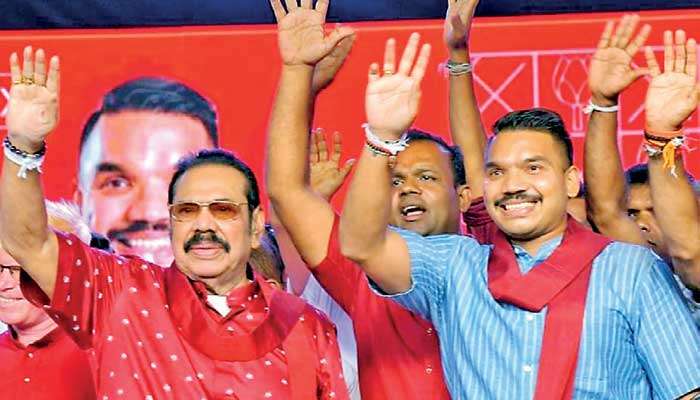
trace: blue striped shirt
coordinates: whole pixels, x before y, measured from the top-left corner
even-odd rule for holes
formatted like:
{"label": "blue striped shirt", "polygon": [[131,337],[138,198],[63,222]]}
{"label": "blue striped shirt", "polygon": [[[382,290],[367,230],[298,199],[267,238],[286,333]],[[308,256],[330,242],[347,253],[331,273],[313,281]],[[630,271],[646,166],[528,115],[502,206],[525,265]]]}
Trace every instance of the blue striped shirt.
{"label": "blue striped shirt", "polygon": [[[574,399],[673,399],[700,387],[700,332],[694,324],[668,266],[643,247],[617,243],[608,246],[593,262],[575,381]],[[534,395],[546,312],[533,313],[494,300],[487,287],[487,265],[491,247],[479,244],[472,238],[454,235],[423,237],[411,232],[398,230],[407,243],[411,261],[412,287],[405,293],[389,296],[402,305],[432,321],[439,333],[445,378],[454,399],[532,399]],[[535,258],[516,246],[515,252],[521,271],[526,272],[547,258],[561,242],[561,237],[543,245]]]}

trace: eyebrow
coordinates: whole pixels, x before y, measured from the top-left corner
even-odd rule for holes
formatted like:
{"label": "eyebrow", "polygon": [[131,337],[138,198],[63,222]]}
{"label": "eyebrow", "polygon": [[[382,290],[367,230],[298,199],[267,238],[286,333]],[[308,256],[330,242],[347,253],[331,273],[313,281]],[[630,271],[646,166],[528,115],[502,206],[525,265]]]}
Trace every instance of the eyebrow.
{"label": "eyebrow", "polygon": [[97,173],[104,172],[119,172],[123,173],[125,172],[123,168],[117,164],[109,162],[104,162],[97,165],[96,171]]}

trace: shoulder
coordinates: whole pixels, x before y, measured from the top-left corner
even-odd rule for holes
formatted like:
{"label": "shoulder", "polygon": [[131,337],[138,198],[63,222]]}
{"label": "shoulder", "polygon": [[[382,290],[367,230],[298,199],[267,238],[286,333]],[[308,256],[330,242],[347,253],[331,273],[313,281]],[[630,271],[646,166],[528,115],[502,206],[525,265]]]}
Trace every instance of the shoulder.
{"label": "shoulder", "polygon": [[643,280],[652,275],[669,274],[670,270],[667,264],[657,255],[649,249],[643,246],[613,241],[597,256],[593,264],[593,268],[595,272],[604,274],[606,282],[616,285],[622,285],[635,287],[640,280]]}

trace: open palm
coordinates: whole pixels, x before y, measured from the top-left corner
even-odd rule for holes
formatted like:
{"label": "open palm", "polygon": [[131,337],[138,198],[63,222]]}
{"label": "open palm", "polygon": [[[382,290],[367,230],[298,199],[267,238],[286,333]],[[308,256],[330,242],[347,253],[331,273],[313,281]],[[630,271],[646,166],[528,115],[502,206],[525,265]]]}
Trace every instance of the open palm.
{"label": "open palm", "polygon": [[329,3],[328,0],[317,0],[315,8],[311,6],[313,0],[301,0],[301,6],[297,5],[297,0],[285,0],[288,12],[284,8],[280,0],[270,0],[278,25],[278,39],[281,57],[284,63],[288,65],[314,65],[331,52],[340,40],[353,34],[352,29],[344,27],[335,30],[326,36],[324,29],[324,24]]}
{"label": "open palm", "polygon": [[662,73],[651,48],[647,47],[645,51],[645,56],[652,78],[646,97],[645,103],[646,123],[648,127],[660,133],[677,131],[686,119],[697,109],[700,98],[700,84],[696,84],[697,76],[697,45],[694,39],[686,40],[685,31],[679,30],[675,32],[675,47],[674,43],[674,34],[670,31],[664,32],[664,72]]}
{"label": "open palm", "polygon": [[413,33],[410,38],[400,61],[398,72],[394,73],[395,67],[395,39],[389,39],[386,44],[383,71],[383,76],[379,77],[379,66],[375,63],[371,65],[366,95],[365,105],[368,123],[373,132],[382,135],[386,135],[385,140],[395,140],[413,123],[417,115],[421,96],[420,84],[425,74],[430,54],[430,45],[424,43],[416,60],[420,38],[419,34]]}
{"label": "open palm", "polygon": [[640,18],[635,15],[622,17],[613,36],[614,23],[608,22],[598,44],[597,50],[592,57],[589,72],[588,82],[590,90],[593,96],[602,96],[608,99],[614,99],[624,90],[635,81],[649,71],[645,69],[633,69],[632,60],[634,56],[647,39],[651,28],[648,24],[643,27],[633,40],[632,37]]}
{"label": "open palm", "polygon": [[10,59],[10,66],[13,83],[10,90],[6,122],[8,130],[13,140],[31,143],[41,143],[44,139],[57,125],[59,104],[58,87],[59,74],[58,69],[58,60],[55,56],[51,61],[47,77],[44,52],[40,49],[34,55],[30,47],[27,47],[24,52],[23,68],[20,68],[19,57],[13,53]]}

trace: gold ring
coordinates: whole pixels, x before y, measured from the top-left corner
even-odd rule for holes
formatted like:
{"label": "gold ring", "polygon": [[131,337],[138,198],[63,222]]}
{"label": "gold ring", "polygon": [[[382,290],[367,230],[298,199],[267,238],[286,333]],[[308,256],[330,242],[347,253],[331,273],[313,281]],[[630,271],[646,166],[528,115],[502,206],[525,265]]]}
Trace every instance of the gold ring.
{"label": "gold ring", "polygon": [[35,82],[33,77],[28,77],[22,76],[21,81],[20,83],[30,85],[34,84]]}
{"label": "gold ring", "polygon": [[390,76],[394,74],[394,71],[389,69],[385,69],[383,72],[384,75],[386,76]]}

